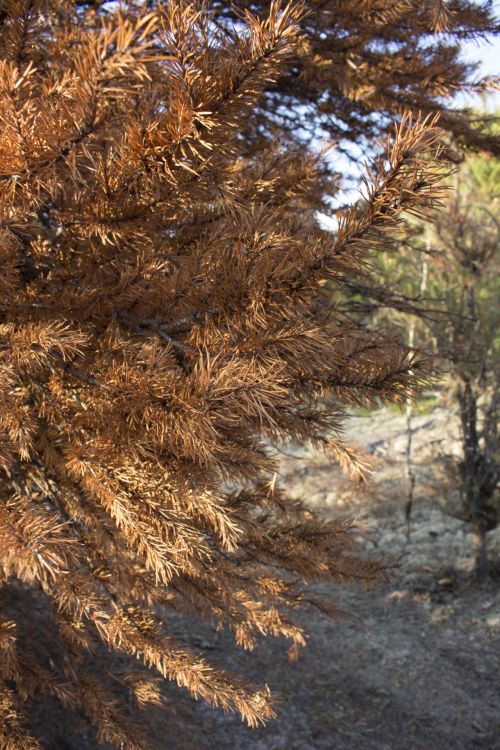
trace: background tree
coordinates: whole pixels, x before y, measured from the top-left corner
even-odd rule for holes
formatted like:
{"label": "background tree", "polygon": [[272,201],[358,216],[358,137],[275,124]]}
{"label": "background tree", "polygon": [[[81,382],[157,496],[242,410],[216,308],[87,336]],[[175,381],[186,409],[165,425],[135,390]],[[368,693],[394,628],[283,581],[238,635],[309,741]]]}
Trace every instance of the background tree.
{"label": "background tree", "polygon": [[462,500],[461,516],[471,524],[476,552],[476,574],[482,582],[491,574],[487,553],[486,533],[500,523],[499,481],[500,477],[500,436],[498,432],[500,413],[500,313],[498,308],[500,259],[500,242],[498,161],[492,171],[476,157],[457,175],[457,191],[448,208],[436,223],[437,246],[442,252],[437,281],[448,317],[434,321],[433,332],[440,350],[447,350],[450,364],[451,395],[458,408],[461,430],[462,457],[457,461],[450,457],[451,469]]}
{"label": "background tree", "polygon": [[[470,157],[453,177],[453,188],[446,201],[445,208],[436,215],[434,225],[413,222],[413,238],[396,258],[380,256],[381,287],[401,290],[398,311],[391,310],[391,300],[387,299],[387,308],[377,315],[388,326],[391,321],[399,330],[410,327],[420,346],[434,349],[442,359],[446,376],[442,385],[459,417],[461,456],[447,455],[443,457],[451,484],[459,493],[460,503],[447,502],[450,510],[471,524],[476,552],[476,575],[482,582],[492,573],[487,554],[486,533],[498,525],[500,518],[498,487],[500,476],[500,446],[498,428],[500,401],[499,296],[500,224],[499,220],[500,190],[499,160],[482,156]],[[426,289],[422,290],[420,275],[423,264],[426,270]],[[448,492],[444,483],[441,492]]]}
{"label": "background tree", "polygon": [[[143,729],[115,699],[128,688],[137,707],[159,702],[158,674],[224,710],[237,710],[252,725],[273,715],[268,693],[214,667],[169,633],[169,612],[181,611],[233,630],[238,644],[251,650],[260,635],[286,636],[293,657],[306,638],[292,616],[299,605],[336,611],[307,592],[306,583],[321,579],[371,585],[382,566],[357,554],[349,522],[321,520],[275,485],[276,462],[268,446],[292,439],[323,447],[358,471],[359,467],[338,436],[345,406],[386,401],[404,402],[428,375],[425,362],[377,330],[364,333],[327,308],[326,279],[348,290],[346,278],[365,271],[367,253],[386,247],[404,213],[423,216],[438,203],[441,172],[435,161],[440,132],[433,119],[413,122],[404,117],[370,175],[365,202],[344,213],[334,238],[317,225],[314,212],[322,202],[330,180],[322,160],[275,142],[249,142],[243,135],[265,93],[303,44],[301,9],[272,6],[262,19],[244,12],[236,36],[220,30],[211,11],[181,3],[149,9],[143,4],[75,6],[71,1],[9,0],[2,10],[0,85],[1,354],[0,651],[0,744],[7,749],[38,748],[58,730],[52,716],[57,702],[94,724],[99,742],[133,749],[146,746]],[[45,710],[26,719],[37,699],[45,701]],[[334,408],[324,408],[324,394],[330,394]]]}

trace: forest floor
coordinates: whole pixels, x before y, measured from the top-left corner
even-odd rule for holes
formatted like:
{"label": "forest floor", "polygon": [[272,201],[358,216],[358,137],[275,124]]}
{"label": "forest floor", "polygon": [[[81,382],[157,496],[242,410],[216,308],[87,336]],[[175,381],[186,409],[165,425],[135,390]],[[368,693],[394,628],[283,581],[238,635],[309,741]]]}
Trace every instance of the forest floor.
{"label": "forest floor", "polygon": [[[326,516],[354,516],[372,531],[362,541],[368,551],[385,556],[404,556],[392,579],[374,592],[317,587],[324,593],[331,593],[341,607],[357,616],[359,622],[331,621],[323,617],[302,616],[310,637],[308,644],[297,663],[286,662],[286,644],[267,639],[251,654],[242,653],[232,643],[230,636],[196,628],[198,634],[186,633],[185,623],[179,622],[180,634],[205,653],[211,661],[242,673],[254,683],[267,683],[280,700],[278,717],[265,728],[249,730],[236,717],[224,715],[184,696],[179,706],[179,690],[172,685],[171,700],[175,711],[155,734],[155,750],[408,750],[500,750],[500,586],[493,583],[482,589],[471,584],[472,542],[465,523],[443,513],[438,492],[432,489],[436,454],[456,449],[453,420],[443,407],[413,419],[413,439],[417,481],[409,543],[406,537],[405,511],[405,417],[385,410],[373,415],[352,418],[348,435],[374,463],[374,492],[361,493],[339,477],[339,471],[323,457],[291,447],[282,460],[282,482]],[[500,534],[498,528],[488,539],[493,554],[500,558]]]}

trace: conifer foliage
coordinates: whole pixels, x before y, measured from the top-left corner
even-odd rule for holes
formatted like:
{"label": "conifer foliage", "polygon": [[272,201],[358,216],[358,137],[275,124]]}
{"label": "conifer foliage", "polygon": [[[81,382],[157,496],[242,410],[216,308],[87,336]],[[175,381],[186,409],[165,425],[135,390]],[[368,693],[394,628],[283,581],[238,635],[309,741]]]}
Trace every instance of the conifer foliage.
{"label": "conifer foliage", "polygon": [[[500,25],[493,12],[493,3],[488,0],[305,0],[306,12],[300,22],[303,35],[300,45],[284,75],[266,85],[265,106],[256,109],[247,133],[255,139],[255,124],[259,133],[284,132],[293,139],[302,140],[324,133],[336,142],[338,149],[350,154],[354,143],[356,153],[404,112],[429,114],[440,110],[440,126],[452,134],[454,142],[500,153],[500,138],[477,129],[478,114],[457,106],[453,99],[457,92],[484,93],[500,85],[500,76],[481,76],[473,62],[467,60],[463,52],[463,44],[480,43],[500,33]],[[219,24],[230,30],[235,16],[234,5],[222,0],[214,0],[213,7]],[[252,8],[254,12],[266,14],[270,0],[238,0],[236,8]]]}
{"label": "conifer foliage", "polygon": [[[175,2],[150,11],[132,3],[100,13],[62,1],[8,0],[0,19],[0,200],[1,240],[0,357],[0,747],[10,750],[44,748],[46,737],[28,717],[32,697],[46,695],[48,713],[56,701],[86,717],[96,730],[99,742],[133,750],[148,746],[141,727],[117,701],[116,685],[129,686],[138,708],[160,701],[158,676],[171,680],[213,705],[239,712],[251,726],[274,715],[268,691],[216,669],[169,632],[169,612],[180,611],[232,630],[239,645],[250,650],[260,635],[286,636],[293,657],[306,638],[292,616],[298,606],[329,607],[311,598],[305,584],[322,579],[371,585],[381,566],[358,555],[349,522],[320,520],[276,486],[272,446],[291,440],[316,444],[361,472],[338,434],[345,406],[406,399],[427,372],[414,354],[376,333],[361,333],[330,312],[321,290],[326,279],[342,287],[344,274],[364,273],[367,253],[385,245],[396,230],[402,211],[421,216],[438,201],[440,172],[434,158],[440,133],[434,120],[400,123],[367,182],[365,200],[344,214],[335,239],[316,225],[310,199],[324,190],[321,163],[273,143],[249,157],[241,131],[264,86],[277,79],[300,40],[301,7],[272,5],[266,17],[242,13],[236,36],[221,32],[208,9]],[[110,677],[114,657],[120,659],[120,678]],[[334,408],[323,407],[326,393]]]}

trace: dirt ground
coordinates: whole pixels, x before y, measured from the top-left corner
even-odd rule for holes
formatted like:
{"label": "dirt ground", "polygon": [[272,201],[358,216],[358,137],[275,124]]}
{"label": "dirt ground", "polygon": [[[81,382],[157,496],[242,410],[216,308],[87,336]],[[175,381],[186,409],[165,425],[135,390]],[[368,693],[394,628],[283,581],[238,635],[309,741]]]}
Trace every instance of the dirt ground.
{"label": "dirt ground", "polygon": [[[286,663],[284,644],[267,640],[251,655],[237,652],[228,636],[199,631],[192,639],[212,661],[244,673],[251,681],[267,683],[280,698],[279,717],[264,729],[247,730],[236,717],[227,717],[185,697],[179,706],[177,688],[172,688],[172,703],[178,707],[166,734],[157,732],[155,747],[160,750],[363,750],[500,750],[500,587],[494,584],[480,590],[470,584],[468,574],[472,565],[471,539],[463,523],[442,513],[435,499],[430,500],[428,483],[433,474],[432,460],[440,449],[454,450],[453,424],[444,408],[430,414],[415,418],[413,435],[418,476],[410,542],[406,538],[404,512],[404,452],[406,439],[404,418],[387,411],[351,420],[350,436],[375,462],[376,501],[370,500],[338,479],[338,471],[321,456],[300,453],[292,447],[282,462],[282,482],[326,514],[355,516],[373,530],[364,540],[367,549],[389,555],[403,555],[401,567],[390,582],[373,593],[339,590],[332,592],[340,606],[359,617],[363,624],[308,617],[309,643],[298,663]],[[493,554],[500,555],[500,530],[491,533],[489,543]]]}
{"label": "dirt ground", "polygon": [[[357,617],[358,621],[334,621],[309,614],[301,616],[309,634],[308,645],[297,663],[286,662],[286,644],[267,638],[251,655],[236,648],[229,634],[217,634],[208,627],[182,619],[169,621],[169,632],[177,634],[215,663],[235,671],[256,684],[267,683],[279,700],[278,717],[266,727],[250,731],[236,716],[226,716],[196,701],[174,684],[167,685],[167,706],[149,710],[145,720],[153,729],[153,750],[500,750],[500,584],[480,589],[471,584],[472,544],[466,525],[441,511],[442,486],[433,484],[437,454],[457,450],[455,426],[445,408],[414,418],[412,431],[417,480],[409,543],[404,518],[406,429],[404,417],[386,410],[350,421],[348,436],[374,465],[373,488],[368,494],[341,479],[341,473],[325,457],[290,446],[282,457],[281,479],[293,494],[300,495],[325,516],[355,517],[372,532],[359,538],[370,553],[403,558],[391,580],[372,593],[322,586],[317,589],[333,597],[340,606]],[[96,737],[78,723],[78,717],[60,715],[55,739],[45,746],[50,750],[95,750]],[[500,559],[500,528],[488,538],[492,555]]]}

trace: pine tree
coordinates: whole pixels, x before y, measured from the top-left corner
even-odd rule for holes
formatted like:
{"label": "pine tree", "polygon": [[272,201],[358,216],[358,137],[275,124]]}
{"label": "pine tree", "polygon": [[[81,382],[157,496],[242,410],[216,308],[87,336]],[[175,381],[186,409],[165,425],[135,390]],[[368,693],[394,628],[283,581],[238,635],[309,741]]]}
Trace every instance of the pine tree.
{"label": "pine tree", "polygon": [[[482,43],[500,32],[500,26],[489,1],[458,0],[305,0],[306,13],[300,23],[304,35],[286,73],[266,86],[265,94],[246,133],[250,139],[278,132],[288,138],[302,142],[322,135],[336,142],[337,150],[351,157],[369,149],[373,137],[384,133],[386,127],[406,112],[425,115],[440,111],[440,125],[452,135],[454,145],[480,147],[499,154],[500,138],[477,128],[477,119],[490,119],[453,103],[453,97],[459,92],[479,94],[498,87],[499,78],[478,75],[476,64],[465,60],[462,47],[464,43]],[[218,24],[230,33],[238,13],[245,7],[265,16],[269,7],[269,0],[239,0],[235,5],[219,0],[212,5]]]}
{"label": "pine tree", "polygon": [[[262,94],[239,128],[251,147],[262,148],[262,142],[276,136],[299,145],[325,137],[336,144],[336,152],[357,160],[388,127],[409,111],[415,117],[441,112],[440,126],[451,135],[454,146],[480,148],[499,154],[500,137],[477,127],[478,120],[489,121],[489,117],[457,105],[454,98],[457,93],[482,94],[500,86],[500,77],[478,75],[478,64],[465,60],[462,44],[484,44],[500,33],[500,25],[489,0],[302,0],[303,12],[300,19],[301,41],[290,54],[289,62],[279,76],[262,82]],[[212,0],[209,8],[213,24],[229,40],[237,38],[245,10],[266,18],[272,0],[239,0],[235,3]],[[109,0],[77,0],[77,6],[109,18]],[[141,7],[155,8],[157,0],[142,0]]]}
{"label": "pine tree", "polygon": [[131,2],[118,7],[43,0],[8,0],[0,17],[1,318],[0,475],[0,746],[6,750],[40,748],[45,744],[28,715],[33,696],[46,696],[46,737],[54,701],[83,715],[96,727],[98,742],[131,749],[148,747],[142,728],[118,703],[109,667],[115,657],[128,664],[123,681],[132,687],[139,707],[158,700],[157,676],[172,680],[212,705],[239,712],[251,726],[274,715],[268,692],[212,666],[169,633],[168,612],[181,611],[233,631],[238,645],[251,650],[260,635],[285,636],[294,658],[306,637],[292,616],[299,606],[330,608],[307,593],[307,583],[320,579],[371,586],[384,566],[357,553],[350,522],[321,520],[275,483],[276,459],[269,447],[291,440],[310,443],[362,471],[338,434],[346,406],[407,399],[427,376],[426,362],[379,332],[362,332],[329,309],[323,285],[327,279],[342,288],[347,275],[366,273],[367,253],[387,246],[404,212],[423,216],[439,202],[441,170],[437,161],[441,134],[434,118],[414,121],[404,116],[368,178],[365,201],[344,213],[335,237],[320,229],[314,217],[328,181],[321,158],[269,141],[249,150],[244,132],[264,93],[305,43],[300,27],[303,9],[272,4],[266,17],[241,14],[237,35],[220,30],[211,11],[181,2],[151,9]]}

